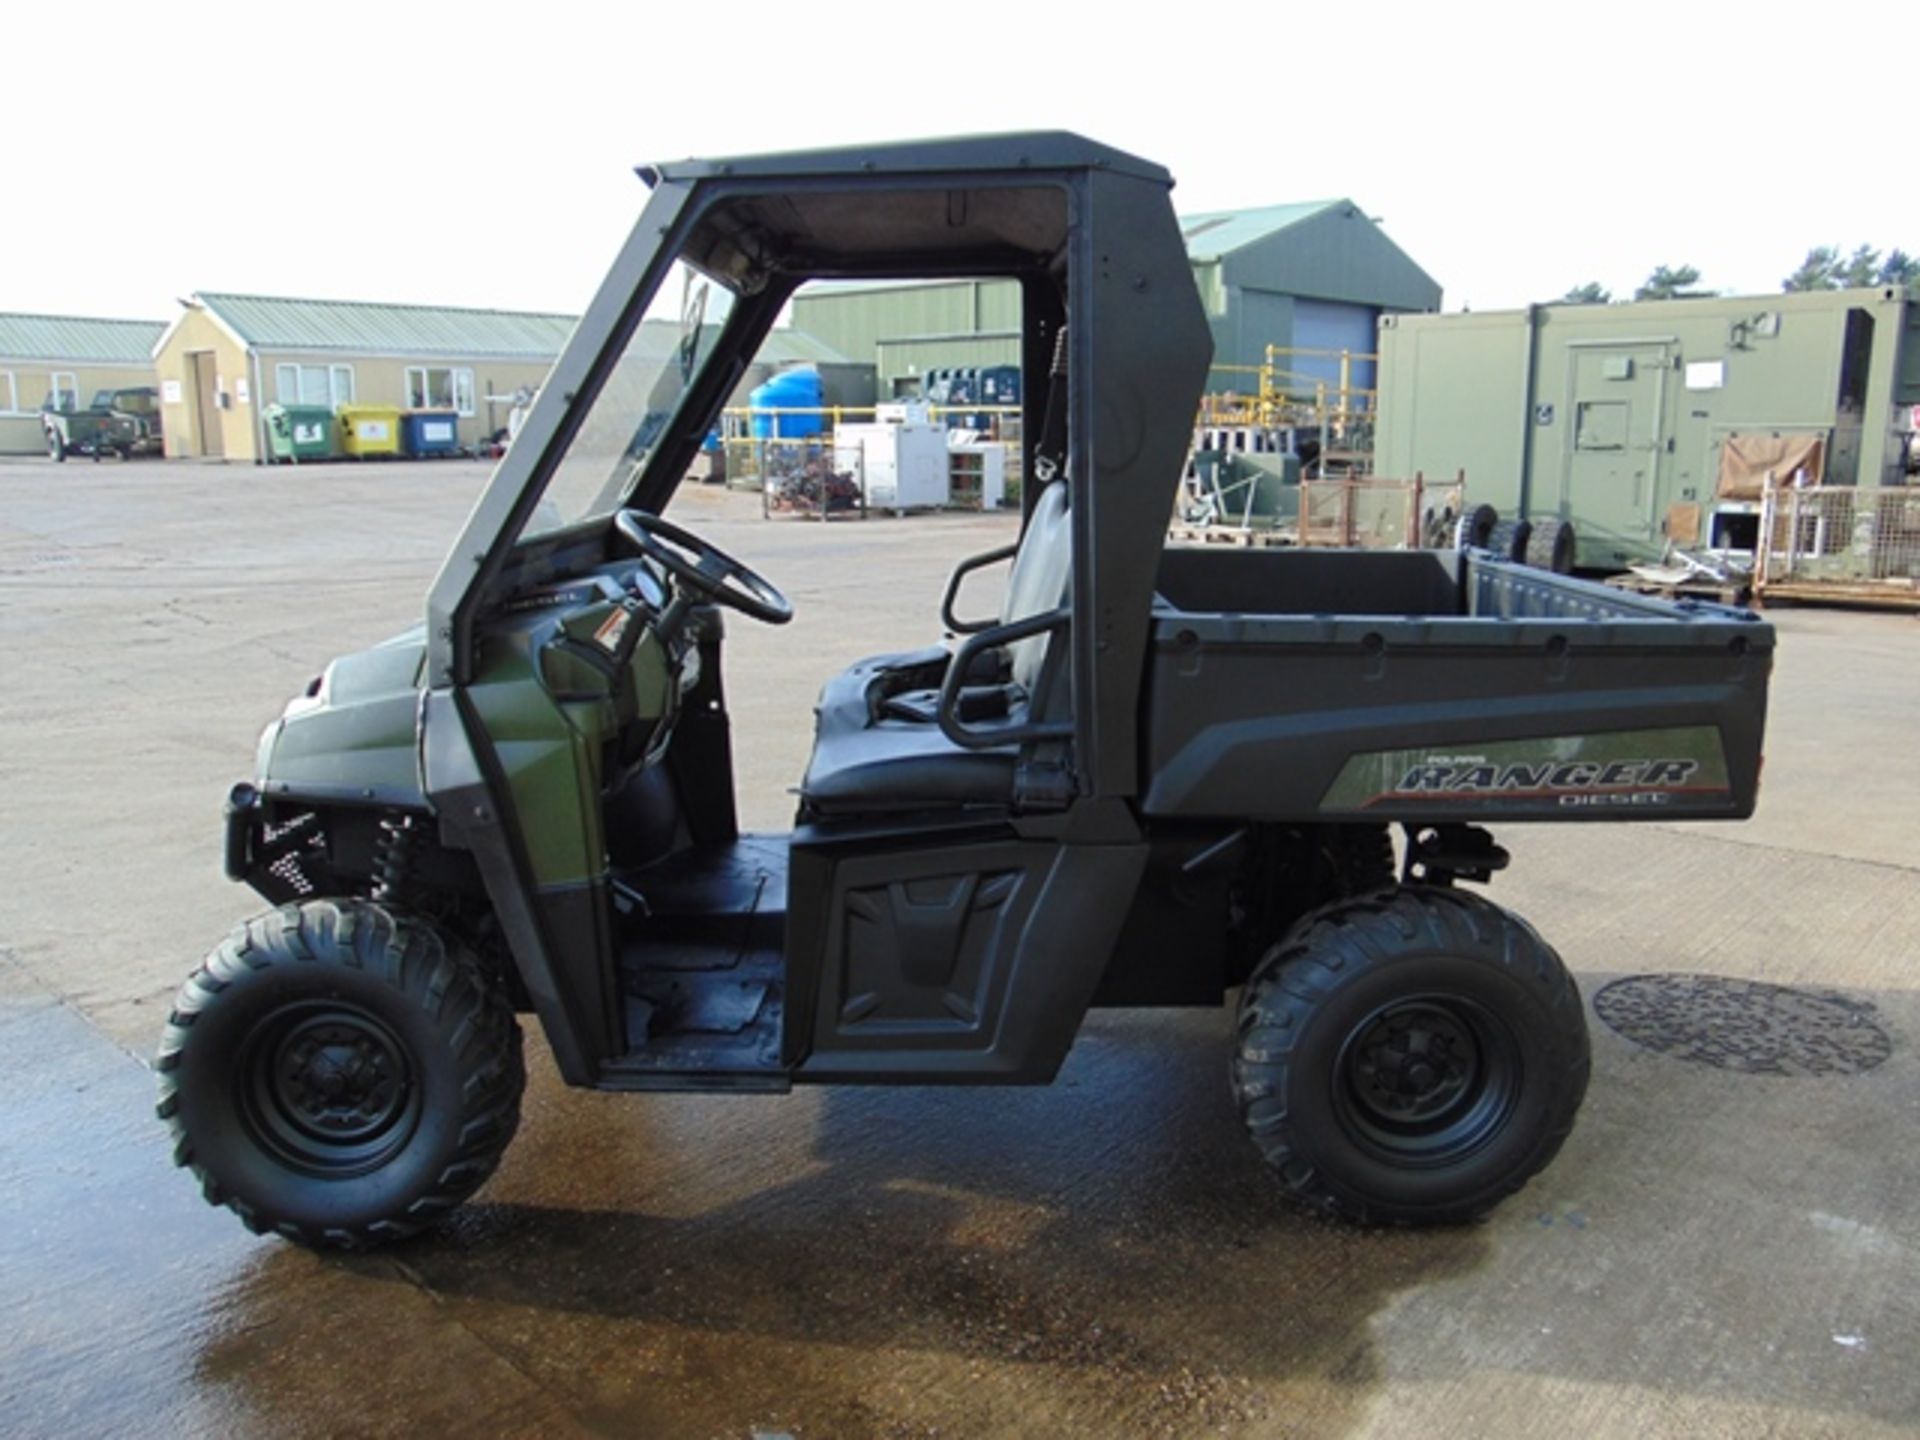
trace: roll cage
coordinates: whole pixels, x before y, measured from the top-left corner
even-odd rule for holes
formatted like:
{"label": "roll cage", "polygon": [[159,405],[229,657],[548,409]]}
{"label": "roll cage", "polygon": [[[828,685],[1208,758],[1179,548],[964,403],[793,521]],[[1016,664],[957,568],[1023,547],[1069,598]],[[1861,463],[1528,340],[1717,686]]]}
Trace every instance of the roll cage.
{"label": "roll cage", "polygon": [[[1004,276],[1022,288],[1026,473],[1031,475],[1050,407],[1064,415],[1073,548],[1067,689],[1080,795],[1126,797],[1138,791],[1137,716],[1157,558],[1212,345],[1160,167],[1065,133],[1041,133],[672,164],[640,171],[653,189],[641,216],[441,569],[428,599],[429,679],[435,689],[462,687],[472,679],[475,619],[512,587],[606,545],[607,513],[539,537],[522,539],[547,484],[677,260],[731,287],[738,297],[704,363],[617,503],[659,513],[667,508],[699,445],[795,289],[809,280]],[[1067,334],[1066,395],[1052,398],[1046,384],[1062,328]]]}

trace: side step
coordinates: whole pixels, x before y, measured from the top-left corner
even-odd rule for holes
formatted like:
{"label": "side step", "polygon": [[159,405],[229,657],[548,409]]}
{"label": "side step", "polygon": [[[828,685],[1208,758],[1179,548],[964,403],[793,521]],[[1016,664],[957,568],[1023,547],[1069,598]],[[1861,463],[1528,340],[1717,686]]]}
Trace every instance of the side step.
{"label": "side step", "polygon": [[602,1067],[596,1088],[611,1092],[785,1094],[793,1088],[786,1074],[768,1075],[728,1073],[708,1074],[630,1067],[630,1059],[623,1059]]}

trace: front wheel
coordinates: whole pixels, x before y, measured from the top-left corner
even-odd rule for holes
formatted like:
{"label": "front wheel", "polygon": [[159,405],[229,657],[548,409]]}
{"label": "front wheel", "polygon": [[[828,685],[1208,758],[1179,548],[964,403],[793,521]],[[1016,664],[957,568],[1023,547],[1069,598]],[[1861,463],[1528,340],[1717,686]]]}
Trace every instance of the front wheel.
{"label": "front wheel", "polygon": [[458,942],[426,921],[358,900],[314,900],[255,918],[215,949],[181,989],[159,1047],[159,1114],[174,1135],[176,1163],[193,1169],[209,1202],[233,1209],[249,1227],[317,1247],[360,1248],[412,1235],[458,1205],[492,1173],[517,1126],[524,1075],[520,1031],[501,987]]}
{"label": "front wheel", "polygon": [[1553,950],[1523,921],[1476,895],[1452,889],[1405,888],[1333,906],[1312,917],[1267,955],[1244,990],[1239,1012],[1231,1083],[1243,1120],[1270,1165],[1297,1199],[1316,1209],[1365,1223],[1442,1224],[1477,1219],[1550,1162],[1569,1132],[1585,1091],[1591,1061],[1584,1014],[1576,985]]}
{"label": "front wheel", "polygon": [[47,449],[49,458],[56,463],[64,462],[67,457],[67,448],[59,432],[50,428],[46,433]]}

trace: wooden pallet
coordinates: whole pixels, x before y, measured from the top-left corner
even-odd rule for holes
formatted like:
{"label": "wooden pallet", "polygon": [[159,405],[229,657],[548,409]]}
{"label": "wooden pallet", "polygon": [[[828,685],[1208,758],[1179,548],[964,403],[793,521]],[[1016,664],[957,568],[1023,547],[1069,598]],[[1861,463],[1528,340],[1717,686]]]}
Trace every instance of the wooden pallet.
{"label": "wooden pallet", "polygon": [[1852,581],[1790,581],[1786,582],[1770,582],[1761,589],[1757,603],[1785,602],[1908,610],[1920,615],[1920,582]]}
{"label": "wooden pallet", "polygon": [[1630,592],[1668,600],[1694,599],[1727,605],[1746,605],[1751,597],[1752,589],[1750,581],[1715,582],[1699,578],[1666,582],[1628,572],[1607,577],[1605,582],[1608,586]]}
{"label": "wooden pallet", "polygon": [[1242,548],[1292,547],[1298,543],[1296,534],[1292,530],[1272,529],[1252,529],[1235,526],[1177,524],[1169,527],[1168,538],[1176,542],[1194,544],[1227,545]]}

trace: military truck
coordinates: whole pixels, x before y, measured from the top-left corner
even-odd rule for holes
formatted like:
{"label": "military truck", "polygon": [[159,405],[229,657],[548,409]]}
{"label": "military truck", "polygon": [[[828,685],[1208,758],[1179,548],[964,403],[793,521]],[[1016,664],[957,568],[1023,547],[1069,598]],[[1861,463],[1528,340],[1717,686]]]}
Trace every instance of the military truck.
{"label": "military truck", "polygon": [[[778,1093],[806,1084],[1027,1084],[1054,1077],[1091,1005],[1233,1005],[1231,1098],[1285,1193],[1358,1222],[1447,1223],[1478,1217],[1547,1164],[1571,1128],[1590,1075],[1584,1009],[1573,977],[1535,929],[1474,891],[1508,861],[1485,824],[1742,818],[1755,806],[1773,632],[1749,612],[1645,600],[1471,550],[1358,553],[1168,549],[1164,534],[1212,348],[1161,168],[1071,135],[1041,133],[649,167],[651,199],[434,580],[421,626],[330,664],[264,731],[253,774],[228,797],[225,867],[271,905],[217,946],[179,992],[158,1051],[159,1112],[206,1195],[256,1229],[317,1246],[369,1246],[427,1228],[483,1184],[517,1128],[524,1074],[518,1015],[537,1016],[563,1081],[604,1091]],[[784,625],[794,608],[774,582],[662,514],[756,349],[804,281],[949,276],[1011,277],[1023,293],[1023,518],[1019,541],[958,565],[940,610],[951,641],[872,658],[825,678],[792,831],[743,835],[737,819],[728,696],[723,615]],[[643,341],[641,318],[685,287],[678,346]],[[963,597],[988,567],[1008,567],[999,612],[981,616]]]}
{"label": "military truck", "polygon": [[60,463],[71,454],[84,454],[97,461],[104,454],[114,454],[125,460],[137,454],[159,454],[164,449],[158,392],[150,386],[97,391],[88,407],[78,409],[76,396],[66,391],[50,394],[42,409],[42,426],[49,458]]}

